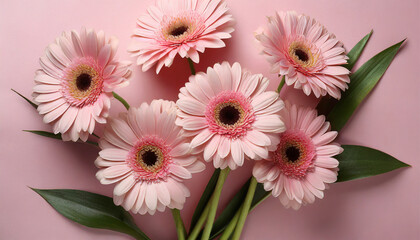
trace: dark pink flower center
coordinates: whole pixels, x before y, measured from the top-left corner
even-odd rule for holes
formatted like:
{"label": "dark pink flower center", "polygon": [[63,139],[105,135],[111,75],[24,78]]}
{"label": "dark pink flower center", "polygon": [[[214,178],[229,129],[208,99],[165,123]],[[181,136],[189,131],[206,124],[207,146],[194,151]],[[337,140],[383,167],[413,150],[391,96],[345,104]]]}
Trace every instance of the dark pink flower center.
{"label": "dark pink flower center", "polygon": [[206,109],[205,115],[209,128],[209,130],[217,134],[223,135],[232,138],[238,138],[244,136],[248,130],[250,130],[255,119],[255,115],[250,104],[248,99],[244,97],[242,93],[238,92],[226,92],[221,93],[215,97],[211,99]]}
{"label": "dark pink flower center", "polygon": [[313,162],[315,158],[316,154],[316,150],[315,146],[312,142],[312,140],[301,131],[297,130],[288,130],[281,134],[280,142],[277,147],[277,150],[273,154],[273,158],[277,165],[280,169],[286,176],[298,179],[301,179],[306,176],[307,172],[312,171],[313,169]]}
{"label": "dark pink flower center", "polygon": [[153,136],[146,136],[140,139],[130,151],[126,160],[127,163],[132,169],[135,174],[136,179],[139,181],[150,181],[154,182],[166,179],[170,163],[172,162],[171,157],[169,154],[171,150],[170,147],[165,144],[164,140],[156,136],[152,135]]}
{"label": "dark pink flower center", "polygon": [[284,54],[289,63],[295,68],[295,70],[307,76],[313,75],[313,72],[317,72],[321,70],[326,66],[324,62],[322,54],[320,50],[315,44],[313,44],[302,36],[299,36],[289,40],[287,45],[283,49]]}
{"label": "dark pink flower center", "polygon": [[62,79],[62,88],[61,90],[63,95],[66,99],[69,104],[77,107],[81,107],[95,103],[98,98],[103,92],[103,85],[104,81],[103,76],[103,69],[98,66],[97,61],[90,57],[85,57],[74,60],[70,66],[65,69]]}

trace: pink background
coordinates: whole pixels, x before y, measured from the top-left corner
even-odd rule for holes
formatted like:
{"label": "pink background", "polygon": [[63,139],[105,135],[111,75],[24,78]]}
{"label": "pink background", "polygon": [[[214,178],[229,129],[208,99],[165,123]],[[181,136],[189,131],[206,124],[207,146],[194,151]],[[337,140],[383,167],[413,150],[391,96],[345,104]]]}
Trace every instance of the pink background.
{"label": "pink background", "polygon": [[[237,61],[255,73],[263,73],[272,80],[270,88],[274,90],[280,80],[274,75],[269,73],[269,66],[256,49],[253,40],[253,31],[266,22],[265,16],[273,15],[274,10],[294,10],[315,17],[340,39],[348,49],[372,29],[374,33],[360,62],[364,62],[381,50],[407,37],[408,41],[395,59],[378,86],[360,107],[341,133],[339,140],[344,144],[359,144],[380,149],[412,165],[414,167],[366,179],[331,185],[324,198],[298,211],[284,209],[278,200],[270,198],[249,215],[243,234],[244,239],[420,239],[420,174],[417,156],[420,145],[418,125],[420,121],[419,106],[420,81],[416,73],[419,67],[419,16],[420,10],[419,1],[361,0],[280,1],[230,0],[229,5],[237,23],[233,38],[227,41],[227,48],[206,51],[196,69],[201,70],[222,60]],[[98,152],[89,146],[80,144],[64,143],[22,132],[23,129],[51,129],[43,124],[40,116],[25,102],[9,90],[13,88],[30,97],[33,85],[34,71],[39,67],[38,60],[47,45],[64,30],[79,29],[83,25],[105,30],[108,35],[116,35],[120,40],[119,56],[123,59],[130,59],[126,50],[136,19],[154,1],[148,0],[115,1],[111,0],[79,1],[10,1],[0,0],[0,74],[1,78],[0,99],[0,219],[0,239],[131,239],[124,235],[105,230],[90,229],[76,224],[62,217],[28,187],[45,188],[73,188],[111,195],[113,186],[103,186],[95,178],[96,167],[92,164]],[[125,97],[134,107],[158,97],[176,101],[178,90],[187,80],[189,69],[185,59],[177,59],[171,69],[166,68],[157,76],[151,71],[144,73],[136,66],[130,87],[119,90],[119,94]],[[170,211],[152,216],[134,216],[138,224],[152,239],[175,239],[176,235]],[[194,180],[186,182],[192,193],[182,214],[188,226],[195,206],[212,171],[210,164],[205,173],[194,175]],[[220,205],[225,206],[228,200],[250,175],[251,163],[247,162],[244,167],[231,173],[224,188]],[[282,95],[297,102],[314,105],[314,98],[304,97],[300,92],[287,88]],[[120,103],[113,101],[112,115],[124,109]]]}

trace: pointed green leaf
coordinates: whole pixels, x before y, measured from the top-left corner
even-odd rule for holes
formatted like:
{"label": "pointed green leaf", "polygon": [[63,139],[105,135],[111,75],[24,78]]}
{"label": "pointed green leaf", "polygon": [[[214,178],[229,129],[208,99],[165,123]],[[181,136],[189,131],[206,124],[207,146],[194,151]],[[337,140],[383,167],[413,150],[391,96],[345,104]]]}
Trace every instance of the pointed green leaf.
{"label": "pointed green leaf", "polygon": [[116,93],[114,91],[113,94],[114,98],[121,102],[127,110],[131,107],[130,106],[126,100]]}
{"label": "pointed green leaf", "polygon": [[112,198],[97,194],[79,190],[65,189],[32,189],[42,197],[56,210],[65,217],[73,221],[88,227],[94,228],[107,229],[127,234],[137,239],[149,239],[135,224],[131,215],[122,208],[122,207],[114,205]]}
{"label": "pointed green leaf", "polygon": [[363,178],[389,172],[396,169],[404,167],[409,167],[410,165],[400,161],[393,157],[381,151],[366,147],[353,145],[342,145],[344,150],[341,154],[336,157],[339,162],[339,167],[338,178],[337,182],[340,182]]}
{"label": "pointed green leaf", "polygon": [[215,169],[213,174],[210,179],[200,199],[195,210],[192,218],[189,232],[191,233],[192,229],[194,229],[195,226],[211,197],[213,193],[217,183],[220,173],[220,169],[218,168],[216,169]]}
{"label": "pointed green leaf", "polygon": [[342,128],[359,105],[375,86],[383,75],[394,57],[397,53],[401,45],[406,40],[404,40],[379,53],[369,60],[354,73],[350,77],[349,89],[343,93],[340,101],[336,104],[328,115],[327,119],[330,121],[332,129],[338,131]]}
{"label": "pointed green leaf", "polygon": [[[53,139],[62,140],[61,133],[55,134],[51,132],[35,130],[24,130],[22,131],[28,132],[45,137],[51,138]],[[89,141],[89,140],[85,142],[79,141],[77,142],[81,143],[85,143],[93,145],[98,146],[98,144],[97,142]]]}
{"label": "pointed green leaf", "polygon": [[24,130],[22,131],[28,132],[41,136],[55,139],[62,140],[61,134],[60,133],[56,134],[55,134],[51,132],[35,130]]}
{"label": "pointed green leaf", "polygon": [[370,30],[372,31],[368,34],[357,43],[350,51],[347,55],[349,58],[346,65],[345,66],[348,70],[352,70],[353,67],[359,58],[371,36],[373,32],[373,30]]}
{"label": "pointed green leaf", "polygon": [[[360,57],[360,56],[363,51],[373,32],[373,29],[372,31],[359,41],[350,51],[347,55],[349,58],[346,65],[343,66],[347,68],[347,69],[352,70],[353,67]],[[339,101],[335,99],[328,95],[323,97],[322,97],[320,101],[317,106],[318,113],[321,115],[328,115],[328,114],[336,103]]]}
{"label": "pointed green leaf", "polygon": [[31,104],[36,110],[38,106],[36,105],[38,104],[36,104],[28,99],[28,98],[25,97],[21,94],[15,90],[14,89],[10,89],[17,94],[25,100],[30,104]]}

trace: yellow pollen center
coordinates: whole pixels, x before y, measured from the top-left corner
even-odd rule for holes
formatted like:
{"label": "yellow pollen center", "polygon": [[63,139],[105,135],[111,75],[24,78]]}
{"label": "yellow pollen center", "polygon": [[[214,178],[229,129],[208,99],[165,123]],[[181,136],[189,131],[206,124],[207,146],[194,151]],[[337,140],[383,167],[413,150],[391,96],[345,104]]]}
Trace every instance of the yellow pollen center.
{"label": "yellow pollen center", "polygon": [[93,67],[83,64],[81,64],[71,71],[70,76],[71,76],[69,80],[69,88],[71,95],[75,98],[80,100],[85,98],[89,96],[92,91],[96,87],[97,83],[98,74]]}
{"label": "yellow pollen center", "polygon": [[141,149],[137,154],[137,163],[145,170],[151,172],[158,172],[161,168],[163,166],[164,160],[163,152],[158,147],[151,145],[146,145],[141,148]]}
{"label": "yellow pollen center", "polygon": [[298,42],[293,42],[289,47],[289,56],[291,56],[296,63],[297,63],[303,67],[311,67],[315,65],[318,59],[318,54],[313,54],[310,47],[306,46],[304,43]]}
{"label": "yellow pollen center", "polygon": [[226,128],[234,128],[238,126],[243,122],[245,115],[245,113],[243,109],[240,105],[239,103],[232,101],[230,102],[224,102],[219,104],[215,107],[214,114],[216,122],[219,126],[222,126]]}

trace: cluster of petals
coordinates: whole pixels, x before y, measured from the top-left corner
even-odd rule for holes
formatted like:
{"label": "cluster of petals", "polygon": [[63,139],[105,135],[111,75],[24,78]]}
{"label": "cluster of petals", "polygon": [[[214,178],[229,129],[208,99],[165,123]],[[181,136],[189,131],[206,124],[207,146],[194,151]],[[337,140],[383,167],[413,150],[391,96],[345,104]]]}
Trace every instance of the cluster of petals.
{"label": "cluster of petals", "polygon": [[271,65],[271,72],[285,76],[285,81],[287,85],[292,86],[297,89],[302,89],[305,94],[309,96],[312,92],[317,97],[324,96],[327,94],[339,100],[341,96],[341,91],[345,91],[348,87],[350,71],[341,65],[347,64],[347,57],[342,43],[338,41],[334,35],[329,33],[319,22],[307,16],[291,12],[278,12],[273,16],[268,18],[268,26],[259,30],[255,35],[259,43],[263,54]]}
{"label": "cluster of petals", "polygon": [[105,123],[111,105],[112,91],[117,88],[126,86],[131,73],[129,69],[130,62],[118,61],[115,57],[118,45],[118,40],[112,37],[107,40],[103,31],[96,32],[91,29],[82,28],[79,34],[77,31],[65,32],[46,48],[44,55],[40,59],[41,69],[37,70],[35,76],[35,86],[33,90],[34,101],[38,104],[38,111],[43,117],[44,122],[52,124],[55,135],[61,132],[63,140],[77,141],[79,138],[84,141],[92,134],[96,123]]}
{"label": "cluster of petals", "polygon": [[229,39],[233,30],[233,20],[232,15],[228,14],[228,8],[225,0],[184,0],[180,1],[168,0],[157,0],[156,5],[151,6],[147,9],[147,13],[139,17],[137,23],[138,27],[134,31],[133,40],[128,49],[137,60],[137,64],[142,66],[142,70],[146,71],[156,64],[156,73],[159,73],[163,66],[170,67],[173,62],[176,55],[189,58],[196,63],[200,62],[198,52],[204,53],[205,48],[220,48],[225,46],[223,39]]}
{"label": "cluster of petals", "polygon": [[213,161],[214,167],[223,169],[227,167],[233,169],[243,165],[245,158],[257,160],[267,158],[269,150],[274,150],[279,141],[279,133],[284,131],[284,125],[278,112],[285,106],[275,91],[265,91],[270,81],[260,74],[253,74],[241,68],[240,64],[235,63],[231,66],[228,62],[220,64],[215,64],[213,68],[209,67],[206,73],[202,72],[190,77],[185,87],[181,88],[177,105],[179,109],[178,114],[177,124],[183,127],[187,135],[192,137],[191,146],[199,152],[203,152],[204,160]]}
{"label": "cluster of petals", "polygon": [[183,180],[192,178],[192,173],[203,171],[205,166],[191,151],[181,128],[175,124],[176,116],[176,107],[174,102],[155,100],[150,104],[144,103],[138,108],[131,107],[127,113],[123,113],[117,118],[110,118],[105,130],[104,134],[99,143],[101,150],[95,164],[100,170],[95,175],[102,184],[116,184],[114,191],[114,204],[123,206],[128,211],[143,214],[148,213],[153,215],[156,211],[164,211],[166,207],[181,209],[190,193],[184,185]]}
{"label": "cluster of petals", "polygon": [[317,197],[322,199],[328,183],[334,183],[337,179],[338,166],[339,162],[333,157],[343,151],[339,144],[333,142],[337,135],[336,131],[330,131],[330,123],[325,121],[325,116],[321,115],[318,116],[315,109],[300,107],[286,103],[286,107],[281,111],[281,115],[286,127],[286,131],[280,134],[280,142],[275,151],[271,152],[269,158],[256,162],[253,171],[253,175],[259,183],[263,183],[266,191],[272,191],[273,196],[279,198],[280,202],[287,208],[299,209],[303,205],[313,203]]}

